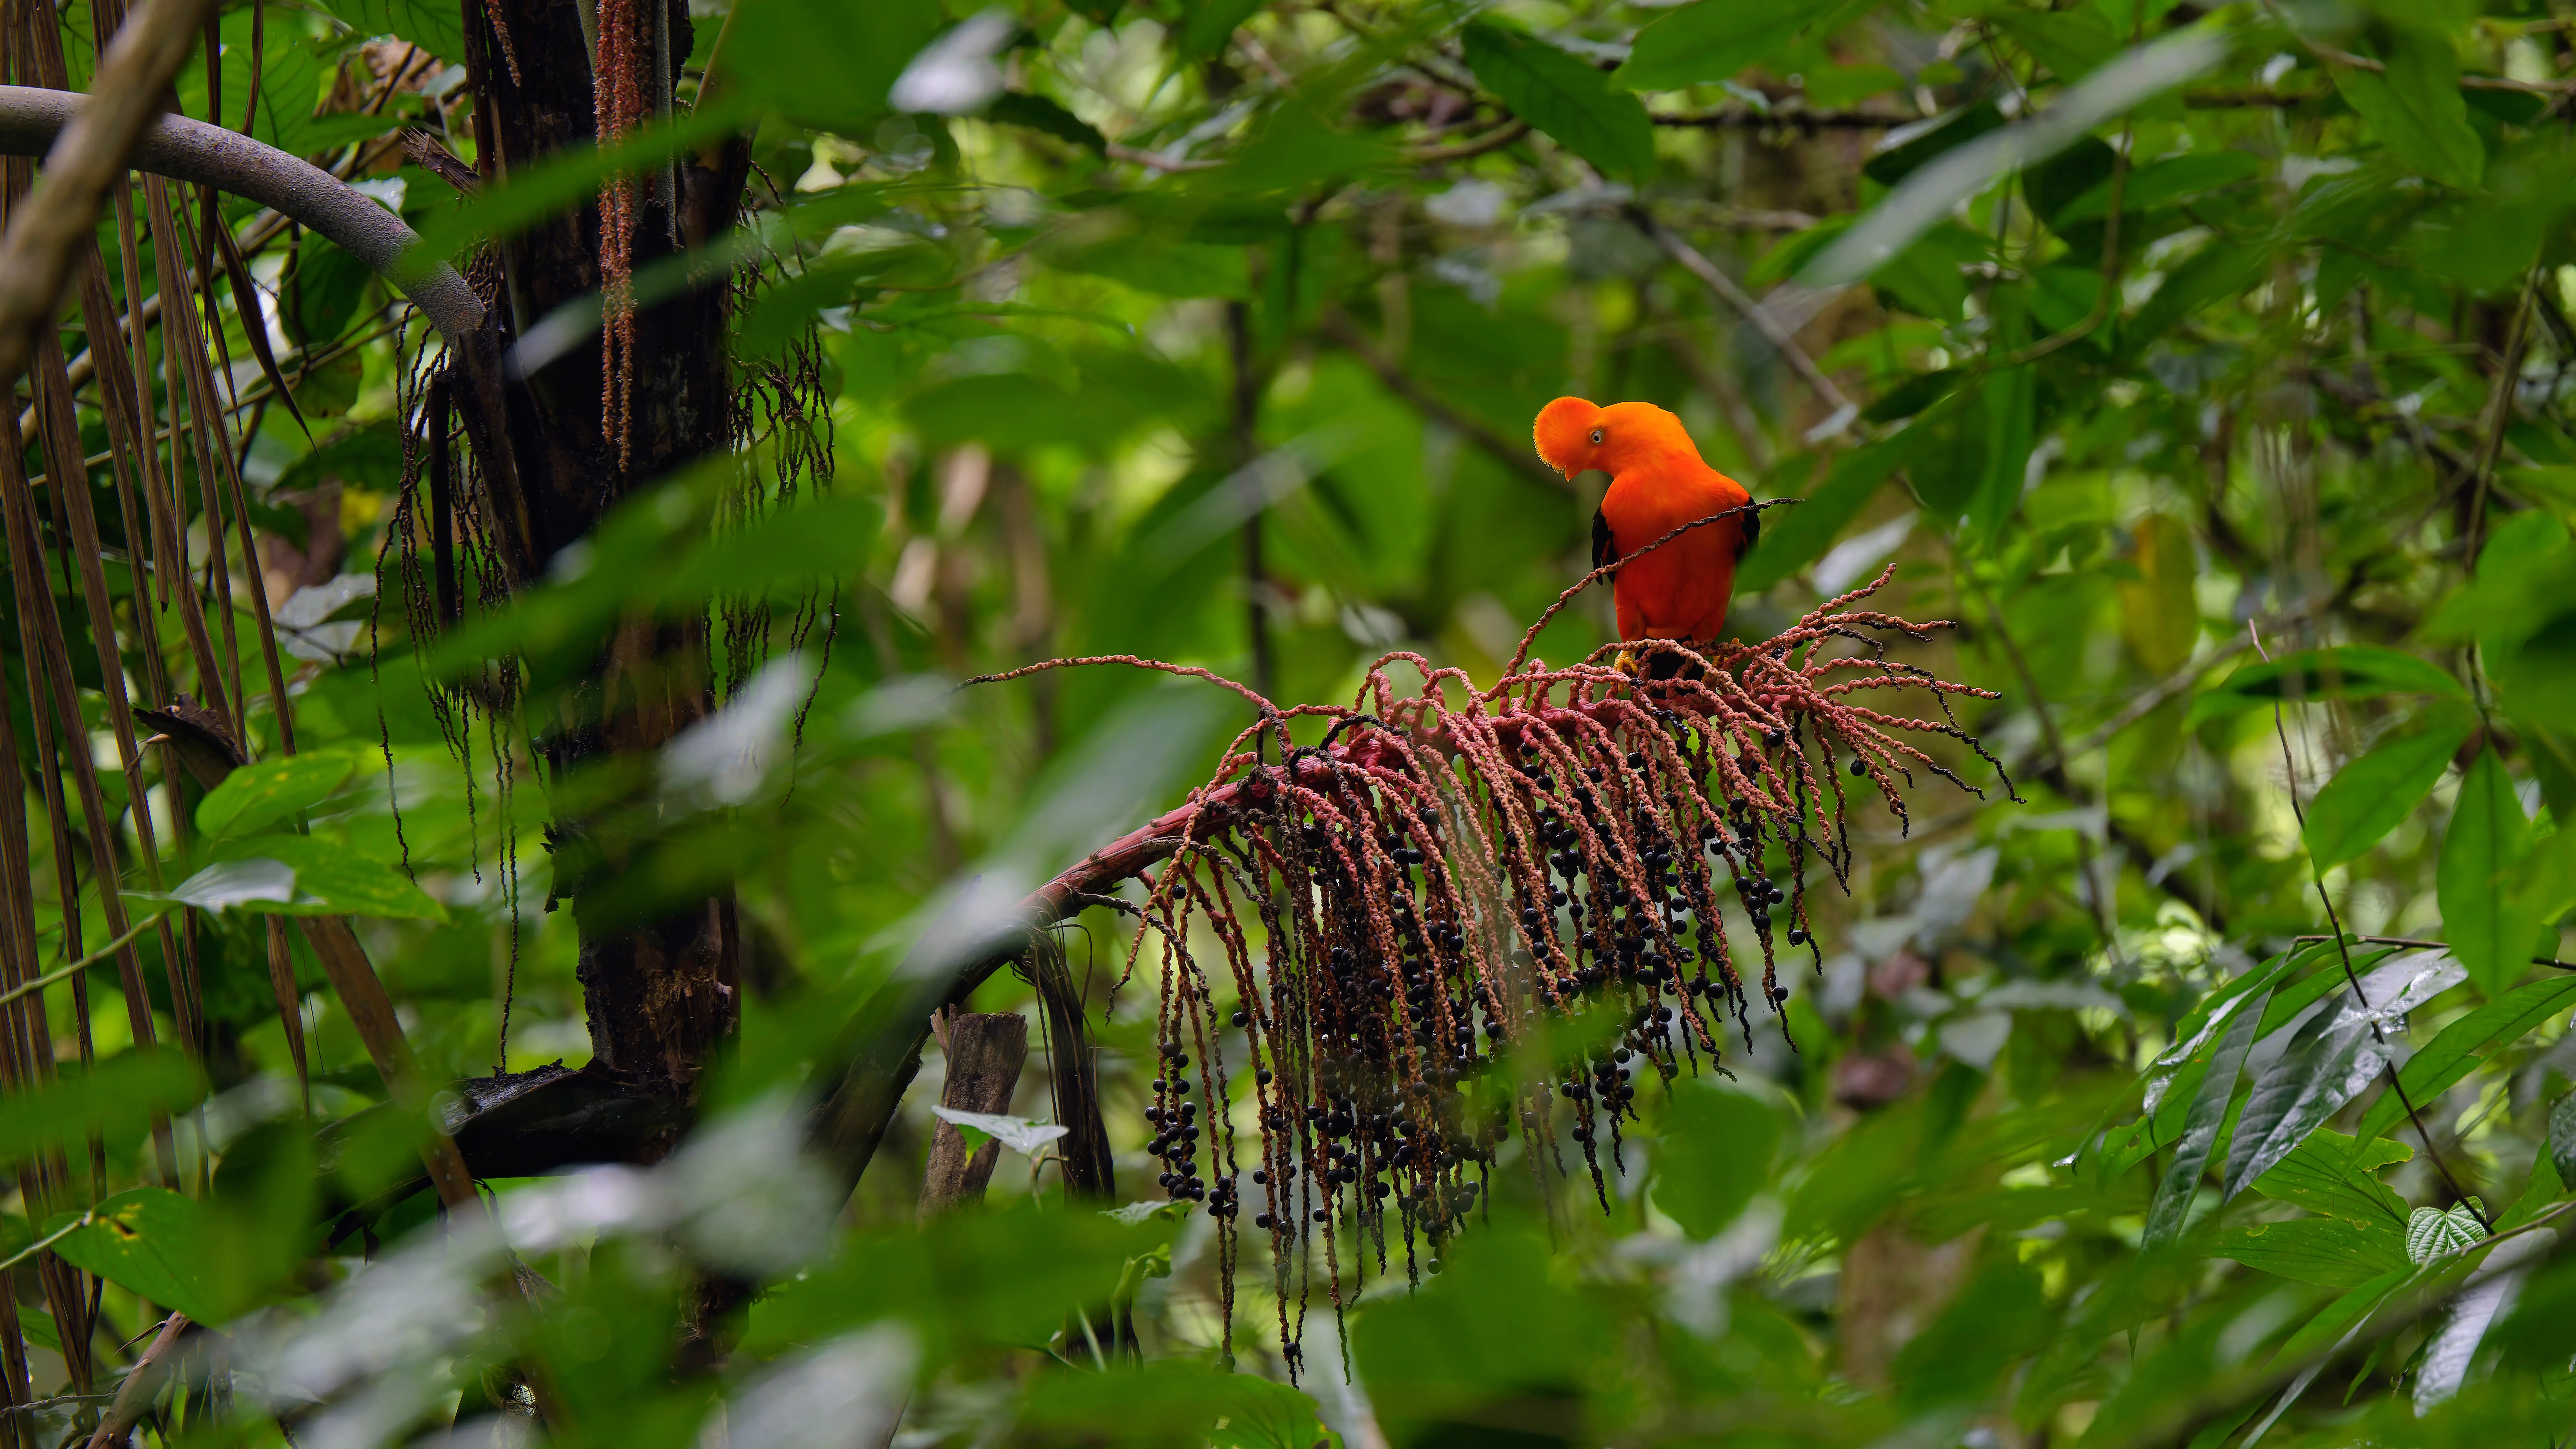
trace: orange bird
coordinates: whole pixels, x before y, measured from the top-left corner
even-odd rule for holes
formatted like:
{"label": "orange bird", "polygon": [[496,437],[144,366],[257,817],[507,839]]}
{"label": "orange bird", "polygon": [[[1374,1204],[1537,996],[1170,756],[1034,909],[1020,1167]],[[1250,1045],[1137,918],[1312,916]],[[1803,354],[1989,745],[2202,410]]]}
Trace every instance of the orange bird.
{"label": "orange bird", "polygon": [[[1652,543],[1677,527],[1752,502],[1748,489],[1705,464],[1677,416],[1643,401],[1599,406],[1577,397],[1559,397],[1537,414],[1533,435],[1539,458],[1569,478],[1591,468],[1607,472],[1612,479],[1593,524],[1593,558],[1596,569]],[[1622,640],[1713,641],[1723,630],[1738,562],[1759,536],[1759,515],[1750,511],[1691,530],[1631,564],[1615,575],[1614,598]]]}

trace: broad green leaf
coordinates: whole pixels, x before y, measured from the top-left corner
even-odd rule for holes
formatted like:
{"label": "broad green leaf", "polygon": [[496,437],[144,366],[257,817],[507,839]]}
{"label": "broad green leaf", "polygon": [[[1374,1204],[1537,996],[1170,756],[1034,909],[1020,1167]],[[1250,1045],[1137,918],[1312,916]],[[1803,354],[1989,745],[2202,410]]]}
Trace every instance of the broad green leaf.
{"label": "broad green leaf", "polygon": [[200,801],[196,813],[198,829],[210,838],[223,839],[252,835],[288,820],[331,795],[354,774],[358,762],[352,753],[332,750],[276,758],[237,768]]}
{"label": "broad green leaf", "polygon": [[[2140,214],[2255,177],[2262,167],[2258,158],[2244,151],[2229,150],[2210,153],[2191,153],[2135,166],[2119,184],[2123,214]],[[2112,185],[2107,177],[2065,204],[2051,220],[2060,227],[2104,220],[2108,214]]]}
{"label": "broad green leaf", "polygon": [[1999,8],[1992,13],[1992,22],[2041,61],[2060,82],[2070,82],[2083,77],[2120,50],[2123,38],[2101,10],[2078,7],[2056,12]]}
{"label": "broad green leaf", "polygon": [[1151,294],[1172,298],[1213,297],[1248,299],[1252,293],[1246,248],[1189,243],[1143,233],[1109,236],[1046,248],[1040,254],[1048,264],[1064,271],[1106,277]]}
{"label": "broad green leaf", "polygon": [[1991,101],[1981,101],[1911,127],[1888,140],[1895,142],[1866,161],[1862,172],[1870,180],[1891,188],[1946,152],[2003,127],[2007,120]]}
{"label": "broad green leaf", "polygon": [[[2317,968],[2289,987],[2277,993],[2267,1009],[2260,1035],[2266,1038],[2320,999],[2347,989],[2349,982],[2339,948],[2333,941],[2315,943],[2317,950],[2310,960]],[[2354,950],[2350,967],[2354,973],[2368,972],[2394,951],[2385,947]]]}
{"label": "broad green leaf", "polygon": [[1970,289],[1968,270],[1992,258],[1991,240],[1961,225],[1946,223],[1932,226],[1903,251],[1869,275],[1870,284],[1898,308],[1928,318],[1954,322],[1962,320]]}
{"label": "broad green leaf", "polygon": [[176,1050],[118,1055],[80,1072],[66,1067],[62,1076],[45,1086],[0,1097],[0,1165],[17,1165],[45,1151],[72,1147],[95,1135],[115,1147],[137,1141],[154,1116],[171,1114],[200,1100],[206,1088],[197,1070]]}
{"label": "broad green leaf", "polygon": [[2186,722],[2188,729],[2260,705],[2294,699],[2363,698],[2399,693],[2422,693],[2466,703],[2467,693],[2454,676],[2417,656],[2374,646],[2353,645],[2299,651],[2271,661],[2245,665],[2195,699]]}
{"label": "broad green leaf", "polygon": [[983,117],[986,121],[1028,128],[1083,147],[1099,155],[1106,155],[1107,141],[1099,130],[1050,97],[1024,92],[1005,92],[986,107]]}
{"label": "broad green leaf", "polygon": [[1886,479],[1909,460],[1928,434],[1917,433],[1920,422],[1901,433],[1839,456],[1814,491],[1795,507],[1766,511],[1761,538],[1742,563],[1736,578],[1739,593],[1760,593],[1815,562],[1869,503]]}
{"label": "broad green leaf", "polygon": [[[595,196],[606,177],[620,170],[647,171],[740,127],[750,111],[747,101],[735,100],[694,110],[675,119],[646,125],[605,151],[595,146],[566,147],[537,164],[512,173],[505,183],[485,188],[463,204],[442,212],[420,228],[420,240],[403,256],[403,266],[424,269],[442,261],[462,261],[461,254],[475,243],[511,237],[572,205]],[[752,13],[803,8],[796,0],[745,0],[744,23]]]}
{"label": "broad green leaf", "polygon": [[1770,1165],[1782,1131],[1777,1111],[1749,1094],[1709,1082],[1678,1084],[1665,1116],[1654,1202],[1695,1238],[1714,1238],[1770,1180]]}
{"label": "broad green leaf", "polygon": [[395,35],[418,45],[423,52],[442,57],[463,57],[463,34],[458,7],[431,0],[326,0],[324,7],[363,36]]}
{"label": "broad green leaf", "polygon": [[338,914],[445,920],[445,909],[395,865],[356,854],[341,843],[318,836],[264,836],[242,844],[268,857],[280,860],[294,869],[296,894],[290,914]]}
{"label": "broad green leaf", "polygon": [[1472,21],[1460,35],[1467,62],[1480,84],[1493,91],[1516,115],[1612,177],[1642,184],[1655,170],[1653,126],[1637,97],[1611,87],[1606,76],[1576,57],[1514,27],[1487,20]]}
{"label": "broad green leaf", "polygon": [[2159,1054],[2145,1074],[2142,1097],[2145,1116],[2107,1143],[2097,1180],[2106,1184],[2181,1137],[2198,1088],[2237,1010],[2247,1004],[2261,1023],[2256,1028],[2257,1041],[2269,1031],[2282,1002],[2271,994],[2279,984],[2324,958],[2334,946],[2328,941],[2281,953],[2206,995],[2177,1025],[2172,1044]]}
{"label": "broad green leaf", "polygon": [[2405,1116],[2405,1103],[2430,1104],[2479,1065],[2489,1048],[2507,1048],[2560,1012],[2576,1006],[2576,975],[2555,975],[2512,988],[2446,1027],[2408,1060],[2398,1077],[2405,1095],[2389,1091],[2374,1102],[2356,1129],[2356,1143],[2365,1144],[2396,1126]]}
{"label": "broad green leaf", "polygon": [[2437,866],[2436,893],[2447,941],[2485,994],[2496,998],[2528,972],[2539,923],[2533,908],[2514,899],[2512,876],[2532,847],[2532,827],[2504,767],[2493,749],[2482,750],[2462,782]]}
{"label": "broad green leaf", "polygon": [[924,1336],[928,1352],[941,1356],[970,1346],[1043,1344],[1076,1306],[1105,1304],[1119,1283],[1125,1263],[1169,1246],[1176,1224],[1158,1215],[1123,1224],[1085,1204],[1059,1210],[1022,1201],[980,1212],[946,1215],[928,1224],[852,1235],[833,1261],[774,1288],[747,1327],[741,1350],[756,1355],[774,1354],[854,1325],[889,1317],[905,1320]]}
{"label": "broad green leaf", "polygon": [[160,896],[137,892],[127,893],[127,899],[145,903],[166,902],[220,914],[231,909],[291,904],[295,898],[295,871],[282,861],[262,856],[247,856],[213,863],[201,868]]}
{"label": "broad green leaf", "polygon": [[2037,376],[2035,365],[2027,364],[1994,372],[1985,381],[1980,392],[1987,434],[1983,476],[1970,503],[1966,527],[1982,546],[1993,547],[2020,506],[2034,441]]}
{"label": "broad green leaf", "polygon": [[316,836],[272,832],[225,842],[224,859],[208,864],[164,894],[127,893],[129,899],[148,902],[168,901],[216,912],[239,908],[261,914],[348,915],[444,920],[446,910],[397,867],[350,850],[343,843]]}
{"label": "broad green leaf", "polygon": [[2416,1271],[2411,1265],[2391,1269],[2353,1288],[2304,1322],[2279,1349],[2271,1362],[2280,1365],[2294,1364],[2332,1348],[2413,1277]]}
{"label": "broad green leaf", "polygon": [[2387,1048],[2373,1033],[2373,1024],[2393,1021],[2461,981],[2462,968],[2442,953],[2416,952],[2399,958],[2361,978],[2358,1001],[2350,993],[2317,1013],[2293,1037],[2279,1059],[2258,1080],[2242,1112],[2230,1148],[2224,1195],[2229,1200],[2267,1173],[2378,1076],[2387,1060]]}
{"label": "broad green leaf", "polygon": [[2484,146],[2468,118],[2459,87],[2457,59],[2449,36],[2397,27],[2383,73],[2343,64],[2327,67],[2336,88],[2401,163],[2430,178],[2461,190],[2477,187],[2485,168]]}
{"label": "broad green leaf", "polygon": [[1911,1338],[1899,1352],[1890,1372],[1897,1384],[1900,1403],[1918,1411],[1942,1403],[1974,1402],[1991,1391],[2016,1360],[2043,1349],[2055,1323],[2038,1273],[2011,1256],[1990,1261],[1925,1330]]}
{"label": "broad green leaf", "polygon": [[1419,1291],[1381,1299],[1358,1316],[1349,1333],[1356,1365],[1371,1385],[1404,1385],[1401,1404],[1379,1403],[1382,1416],[1394,1408],[1407,1417],[1440,1415],[1525,1390],[1571,1391],[1586,1380],[1586,1367],[1610,1350],[1613,1319],[1593,1295],[1559,1280],[1549,1269],[1557,1255],[1535,1231],[1500,1229],[1462,1236],[1451,1248],[1441,1277]]}
{"label": "broad green leaf", "polygon": [[2141,1240],[2142,1247],[2168,1242],[2179,1238],[2220,1130],[2224,1124],[2245,1059],[2253,1045],[2268,993],[2231,1001],[2224,1030],[2211,1055],[2209,1066],[2192,1098],[2172,1163],[2155,1191]]}
{"label": "broad green leaf", "polygon": [[[2517,902],[2531,913],[2537,924],[2544,929],[2559,923],[2571,910],[2576,910],[2576,829],[2562,827],[2537,842],[2520,867],[2513,893]],[[2552,813],[2558,820],[2567,818],[2552,801]]]}
{"label": "broad green leaf", "polygon": [[2124,352],[2135,355],[2191,315],[2221,299],[2241,293],[2261,279],[2271,255],[2264,246],[2219,239],[2211,242],[2168,273],[2154,294],[2120,325],[2119,340]]}
{"label": "broad green leaf", "polygon": [[[115,1195],[98,1204],[91,1224],[63,1238],[54,1249],[62,1258],[155,1303],[173,1306],[199,1322],[220,1323],[229,1307],[212,1289],[204,1273],[216,1245],[206,1205],[159,1187],[138,1187]],[[48,1225],[47,1232],[60,1230],[81,1216],[67,1211]]]}
{"label": "broad green leaf", "polygon": [[2486,1230],[2469,1204],[2459,1204],[2446,1211],[2427,1206],[2414,1209],[2404,1233],[2404,1245],[2408,1260],[2419,1266],[2438,1256],[2474,1246],[2485,1238]]}
{"label": "broad green leaf", "polygon": [[2344,767],[2318,793],[2307,809],[2304,839],[2317,868],[2327,869],[2358,857],[2402,822],[2430,791],[2477,722],[2468,711],[2453,709],[2440,712],[2425,732],[2388,739]]}
{"label": "broad green leaf", "polygon": [[759,102],[805,123],[867,136],[886,114],[888,90],[912,59],[945,28],[940,6],[933,0],[737,0],[718,61],[725,84],[756,93]]}
{"label": "broad green leaf", "polygon": [[1632,90],[1663,90],[1728,81],[1804,34],[1827,37],[1874,7],[1878,0],[1701,0],[1657,18],[1637,33],[1629,58],[1613,76],[1614,83]]}
{"label": "broad green leaf", "polygon": [[1199,0],[1188,7],[1178,38],[1178,48],[1183,62],[1193,62],[1221,53],[1239,27],[1260,12],[1267,0]]}
{"label": "broad green leaf", "polygon": [[2374,1176],[2379,1171],[2412,1158],[2412,1150],[2396,1142],[2359,1143],[2327,1128],[2318,1130],[2253,1185],[2257,1193],[2326,1216],[2379,1225],[2394,1231],[2406,1222],[2406,1204]]}
{"label": "broad green leaf", "polygon": [[[1048,1442],[1208,1445],[1215,1449],[1310,1449],[1329,1440],[1317,1418],[1317,1401],[1287,1384],[1206,1364],[1166,1359],[1131,1367],[1113,1364],[1108,1372],[1051,1373],[1037,1376],[1012,1410],[1014,1422],[1030,1436]],[[1087,1352],[1072,1354],[1087,1364]]]}
{"label": "broad green leaf", "polygon": [[2209,1248],[2212,1256],[2227,1258],[2276,1275],[2333,1288],[2353,1288],[2407,1264],[2407,1237],[2392,1225],[2364,1223],[2340,1218],[2311,1217],[2235,1227],[2222,1232]]}

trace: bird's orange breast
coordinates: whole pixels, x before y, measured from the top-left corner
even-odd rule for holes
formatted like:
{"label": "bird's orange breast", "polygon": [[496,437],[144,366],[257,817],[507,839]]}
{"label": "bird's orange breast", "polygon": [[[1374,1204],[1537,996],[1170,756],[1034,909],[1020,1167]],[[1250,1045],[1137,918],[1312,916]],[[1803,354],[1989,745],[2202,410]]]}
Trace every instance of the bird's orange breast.
{"label": "bird's orange breast", "polygon": [[[1634,560],[1618,574],[1614,591],[1622,638],[1710,639],[1722,632],[1745,534],[1740,516],[1699,527]],[[1620,557],[1630,557],[1678,527],[1750,502],[1750,494],[1734,481],[1703,465],[1630,470],[1615,476],[1601,507]]]}

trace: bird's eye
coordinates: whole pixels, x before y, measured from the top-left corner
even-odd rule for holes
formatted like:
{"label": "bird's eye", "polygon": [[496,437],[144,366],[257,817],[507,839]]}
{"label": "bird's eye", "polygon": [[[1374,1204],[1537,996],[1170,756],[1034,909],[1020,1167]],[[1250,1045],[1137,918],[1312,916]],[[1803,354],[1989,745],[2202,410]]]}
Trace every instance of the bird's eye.
{"label": "bird's eye", "polygon": [[1595,428],[1590,435],[1591,444],[1597,446],[1603,443],[1605,434],[1603,429]]}

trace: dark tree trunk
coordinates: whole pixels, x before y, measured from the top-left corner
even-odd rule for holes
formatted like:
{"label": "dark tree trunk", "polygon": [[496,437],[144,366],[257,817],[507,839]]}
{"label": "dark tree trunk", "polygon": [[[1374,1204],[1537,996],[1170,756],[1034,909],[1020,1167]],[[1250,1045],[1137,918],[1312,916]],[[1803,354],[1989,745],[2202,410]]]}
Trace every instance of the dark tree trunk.
{"label": "dark tree trunk", "polygon": [[[727,290],[719,275],[636,316],[629,379],[606,377],[599,345],[573,347],[527,378],[500,381],[502,457],[484,460],[494,517],[518,578],[533,578],[635,490],[729,445],[731,379],[725,348]],[[736,1029],[738,945],[730,891],[658,902],[639,917],[630,873],[649,844],[579,816],[552,822],[559,895],[569,895],[580,933],[579,966],[597,1070],[654,1095],[689,1098],[714,1049]],[[594,138],[596,109],[590,44],[575,0],[463,0],[480,171],[495,181]],[[625,760],[646,759],[713,707],[706,624],[637,617],[620,626],[536,741],[557,781]],[[499,290],[486,366],[529,328],[565,305],[586,305],[603,287],[601,207],[595,201],[529,227],[499,247]],[[734,226],[748,169],[747,139],[636,178],[630,266],[638,272],[674,251],[702,245]],[[612,6],[632,6],[628,70],[649,107],[666,110],[672,86],[656,77],[653,5],[662,4],[668,57],[690,54],[691,26],[685,0],[600,0],[603,29]],[[604,383],[625,387],[630,411],[622,439],[605,420]]]}

